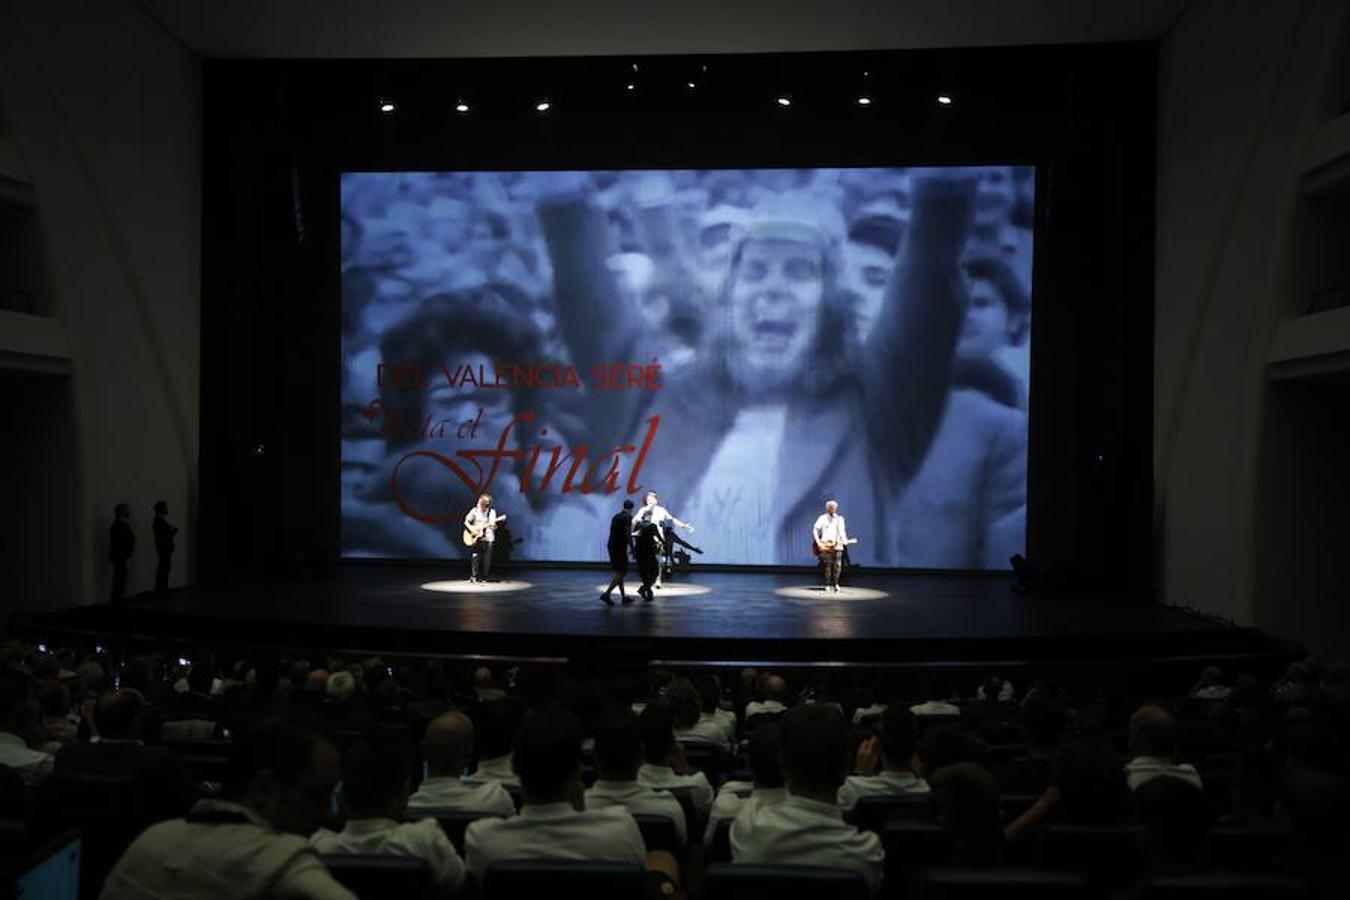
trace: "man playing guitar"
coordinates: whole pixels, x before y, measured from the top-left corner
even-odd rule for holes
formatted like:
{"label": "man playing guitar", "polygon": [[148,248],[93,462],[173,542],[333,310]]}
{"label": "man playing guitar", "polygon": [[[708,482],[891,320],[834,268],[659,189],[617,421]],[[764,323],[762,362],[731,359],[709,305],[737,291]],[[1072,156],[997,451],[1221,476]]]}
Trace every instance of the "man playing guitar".
{"label": "man playing guitar", "polygon": [[490,570],[491,559],[497,524],[505,521],[506,516],[497,514],[491,507],[492,495],[484,493],[479,497],[476,505],[469,510],[464,521],[463,542],[472,548],[471,559],[471,583],[482,583],[486,581]]}
{"label": "man playing guitar", "polygon": [[827,592],[838,593],[842,562],[845,547],[858,541],[847,536],[845,518],[838,514],[838,503],[833,499],[826,501],[825,508],[826,512],[817,518],[812,529],[813,551],[819,558]]}

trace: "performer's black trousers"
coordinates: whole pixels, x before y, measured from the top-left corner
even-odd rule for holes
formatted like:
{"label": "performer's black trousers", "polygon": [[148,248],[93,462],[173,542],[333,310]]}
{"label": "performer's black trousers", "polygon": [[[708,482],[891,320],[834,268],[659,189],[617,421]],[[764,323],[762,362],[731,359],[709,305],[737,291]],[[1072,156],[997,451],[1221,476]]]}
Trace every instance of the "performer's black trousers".
{"label": "performer's black trousers", "polygon": [[113,562],[113,578],[110,597],[111,602],[116,603],[124,599],[128,577],[128,567],[126,562]]}
{"label": "performer's black trousers", "polygon": [[486,580],[489,576],[493,543],[480,539],[473,546],[471,558],[471,578],[478,580]]}
{"label": "performer's black trousers", "polygon": [[820,564],[823,577],[826,586],[838,586],[842,567],[843,553],[842,549],[820,554]]}
{"label": "performer's black trousers", "polygon": [[159,594],[163,594],[168,592],[168,582],[171,563],[171,554],[159,554],[156,572],[155,591]]}

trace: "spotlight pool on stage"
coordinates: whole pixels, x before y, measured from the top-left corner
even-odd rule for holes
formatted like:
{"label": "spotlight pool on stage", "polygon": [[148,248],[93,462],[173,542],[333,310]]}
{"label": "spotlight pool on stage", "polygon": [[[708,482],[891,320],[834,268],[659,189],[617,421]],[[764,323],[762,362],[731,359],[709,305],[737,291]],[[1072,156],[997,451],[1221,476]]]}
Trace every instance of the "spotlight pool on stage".
{"label": "spotlight pool on stage", "polygon": [[519,580],[490,581],[482,583],[475,583],[465,579],[427,582],[421,585],[421,590],[444,593],[477,595],[482,594],[508,593],[526,590],[533,586],[530,582]]}
{"label": "spotlight pool on stage", "polygon": [[828,592],[823,584],[810,585],[788,586],[776,588],[774,592],[777,596],[795,599],[822,601],[837,601],[878,600],[889,596],[888,591],[845,585],[841,585],[838,593]]}
{"label": "spotlight pool on stage", "polygon": [[[664,597],[673,597],[703,595],[711,593],[713,589],[707,586],[691,583],[667,583],[659,588],[654,588],[654,597],[659,600]],[[595,589],[597,593],[602,593],[609,587],[608,583],[597,585]],[[628,592],[637,597],[636,587],[627,587]]]}

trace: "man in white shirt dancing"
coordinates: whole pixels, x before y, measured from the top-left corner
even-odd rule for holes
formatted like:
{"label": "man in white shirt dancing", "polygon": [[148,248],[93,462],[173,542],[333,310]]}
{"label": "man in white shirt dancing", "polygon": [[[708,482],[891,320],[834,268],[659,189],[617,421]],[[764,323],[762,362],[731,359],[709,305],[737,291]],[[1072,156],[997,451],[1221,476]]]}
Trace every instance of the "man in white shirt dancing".
{"label": "man in white shirt dancing", "polygon": [[468,511],[464,521],[464,529],[475,537],[471,555],[471,583],[482,583],[486,581],[490,571],[491,559],[495,538],[495,531],[498,523],[505,520],[506,516],[499,516],[491,506],[492,496],[485,493],[479,497],[476,505]]}
{"label": "man in white shirt dancing", "polygon": [[826,512],[817,518],[812,529],[813,545],[818,555],[827,592],[838,593],[844,548],[850,543],[846,529],[845,517],[838,514],[838,503],[832,499],[825,504]]}
{"label": "man in white shirt dancing", "polygon": [[[644,497],[644,504],[632,518],[631,533],[637,540],[635,551],[642,580],[639,594],[647,601],[653,600],[652,585],[660,579],[660,558],[664,550],[664,530],[668,525],[693,532],[694,528],[692,524],[680,520],[659,504],[658,494],[649,490]],[[655,541],[644,540],[644,529],[654,528]],[[648,530],[647,536],[654,533]]]}

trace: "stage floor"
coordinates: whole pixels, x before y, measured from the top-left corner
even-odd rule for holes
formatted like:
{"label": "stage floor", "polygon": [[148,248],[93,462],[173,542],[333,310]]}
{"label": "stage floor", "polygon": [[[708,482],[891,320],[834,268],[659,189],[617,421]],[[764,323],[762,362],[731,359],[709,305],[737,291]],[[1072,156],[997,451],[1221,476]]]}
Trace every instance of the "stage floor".
{"label": "stage floor", "polygon": [[1258,632],[1229,626],[1142,599],[1102,593],[1062,593],[1051,598],[1013,593],[1011,575],[850,574],[840,594],[825,593],[812,570],[786,573],[757,570],[717,571],[698,567],[667,582],[654,601],[606,607],[599,598],[610,573],[601,569],[517,568],[494,574],[495,583],[470,585],[464,570],[388,564],[346,564],[323,576],[282,578],[186,588],[163,600],[143,597],[118,607],[85,607],[44,617],[50,625],[223,642],[514,657],[573,657],[582,655],[669,660],[865,662],[1081,660],[1270,652],[1271,642]]}

